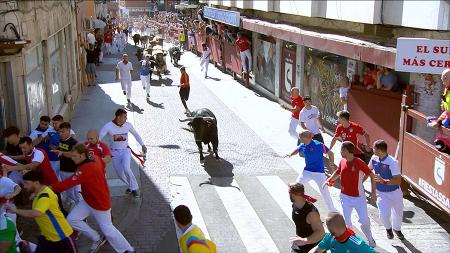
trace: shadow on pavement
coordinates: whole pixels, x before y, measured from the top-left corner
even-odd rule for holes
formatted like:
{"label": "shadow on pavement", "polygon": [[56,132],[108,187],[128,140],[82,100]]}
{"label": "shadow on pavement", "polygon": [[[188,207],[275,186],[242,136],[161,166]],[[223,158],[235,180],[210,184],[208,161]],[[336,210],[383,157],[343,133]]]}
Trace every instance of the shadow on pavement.
{"label": "shadow on pavement", "polygon": [[214,81],[222,81],[220,80],[222,79],[208,76],[204,79],[210,79]]}
{"label": "shadow on pavement", "polygon": [[[409,241],[405,239],[402,242],[407,249],[412,253],[421,253],[423,252],[419,250],[412,245]],[[392,245],[397,251],[399,253],[404,253],[408,252],[402,246],[398,245]]]}
{"label": "shadow on pavement", "polygon": [[151,82],[151,86],[172,86],[173,80],[167,77],[160,79],[152,79]]}
{"label": "shadow on pavement", "polygon": [[128,103],[126,107],[129,111],[139,113],[137,114],[142,114],[144,110],[145,109],[142,109],[138,106],[132,102],[130,103]]}
{"label": "shadow on pavement", "polygon": [[165,109],[164,104],[165,103],[156,103],[150,100],[150,98],[147,98],[147,103],[153,107],[161,109]]}
{"label": "shadow on pavement", "polygon": [[168,144],[170,145],[158,145],[157,147],[163,148],[166,149],[180,149],[180,146],[178,145],[174,145]]}
{"label": "shadow on pavement", "polygon": [[200,188],[204,184],[217,186],[222,187],[232,187],[237,189],[240,191],[239,187],[232,185],[234,178],[234,172],[233,174],[234,167],[231,163],[226,160],[221,158],[217,160],[214,156],[213,153],[209,153],[206,157],[203,165],[207,174],[211,177],[207,180],[199,184]]}

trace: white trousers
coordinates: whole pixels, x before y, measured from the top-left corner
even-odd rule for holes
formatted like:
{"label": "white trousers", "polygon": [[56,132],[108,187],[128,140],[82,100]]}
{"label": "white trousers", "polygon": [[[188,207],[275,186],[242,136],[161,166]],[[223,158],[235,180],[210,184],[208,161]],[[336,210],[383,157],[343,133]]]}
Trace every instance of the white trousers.
{"label": "white trousers", "polygon": [[106,54],[110,54],[111,52],[111,43],[105,43]]}
{"label": "white trousers", "polygon": [[140,74],[140,78],[142,83],[143,88],[145,88],[148,95],[149,93],[150,95],[150,75],[145,76],[141,75]]}
{"label": "white trousers", "polygon": [[340,199],[343,211],[343,215],[347,226],[352,229],[351,215],[354,208],[358,214],[359,222],[361,225],[361,229],[364,234],[369,242],[374,241],[371,230],[370,220],[368,216],[367,205],[365,196],[358,197],[354,197],[341,193],[340,195]]}
{"label": "white trousers", "polygon": [[122,253],[126,251],[134,251],[133,247],[129,243],[124,237],[118,229],[112,224],[111,215],[111,209],[106,211],[100,211],[95,209],[91,207],[83,200],[76,205],[70,213],[67,218],[70,225],[76,230],[84,234],[88,237],[94,242],[98,241],[100,238],[99,234],[88,225],[84,220],[88,217],[92,215],[96,221],[100,229],[107,240],[112,247],[116,252]]}
{"label": "white trousers", "polygon": [[127,95],[126,93],[127,99],[131,99],[131,93],[132,81],[128,79],[121,79],[121,86],[123,91],[126,91]]}
{"label": "white trousers", "polygon": [[99,56],[99,62],[102,62],[103,60],[103,51],[100,51]]}
{"label": "white trousers", "polygon": [[200,61],[200,65],[202,68],[202,72],[204,69],[205,73],[205,77],[207,76],[209,63],[210,63],[209,60],[209,56],[208,58],[202,59],[201,63]]}
{"label": "white trousers", "polygon": [[248,61],[248,65],[251,71],[252,67],[252,58],[250,49],[248,49],[246,50],[240,53],[240,54],[243,70],[244,72],[248,72],[247,66],[245,60],[247,57]]}
{"label": "white trousers", "polygon": [[293,117],[291,117],[291,120],[289,124],[289,129],[288,131],[291,136],[297,140],[299,139],[299,137],[297,131],[297,127],[299,124],[299,119],[297,119]]}
{"label": "white trousers", "polygon": [[60,172],[60,162],[59,160],[57,161],[50,161],[50,163],[54,172],[58,179],[59,180],[61,181]]}
{"label": "white trousers", "polygon": [[[80,185],[77,185],[63,192],[62,195],[64,201],[74,201],[76,205],[77,204],[78,204],[82,198],[81,193],[80,195],[81,189]],[[72,172],[68,172],[60,171],[61,182],[68,178],[72,177],[74,173]]]}
{"label": "white trousers", "polygon": [[129,148],[125,148],[127,149],[112,150],[112,164],[115,170],[118,177],[127,185],[130,190],[135,191],[133,190],[138,190],[139,188],[136,178],[133,173],[130,166],[131,158],[131,151]]}
{"label": "white trousers", "polygon": [[386,229],[390,229],[392,228],[397,231],[400,231],[403,217],[403,194],[400,188],[396,190],[391,192],[381,192],[377,190],[377,204],[379,212],[380,219]]}
{"label": "white trousers", "polygon": [[325,173],[316,172],[312,172],[305,170],[303,170],[302,174],[300,174],[297,178],[296,182],[300,183],[304,185],[310,181],[314,181],[317,185],[320,190],[322,196],[328,208],[329,212],[337,212],[337,210],[334,205],[330,194],[327,186],[323,187],[322,187],[325,182],[327,179]]}

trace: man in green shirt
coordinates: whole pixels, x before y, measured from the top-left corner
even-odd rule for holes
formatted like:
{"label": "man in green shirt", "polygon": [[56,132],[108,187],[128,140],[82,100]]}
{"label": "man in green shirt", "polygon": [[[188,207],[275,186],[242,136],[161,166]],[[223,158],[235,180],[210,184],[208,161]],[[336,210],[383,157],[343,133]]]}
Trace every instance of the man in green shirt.
{"label": "man in green shirt", "polygon": [[320,242],[317,249],[316,249],[315,253],[321,253],[325,252],[329,250],[333,253],[377,253],[377,251],[369,246],[366,242],[362,240],[359,236],[355,235],[355,232],[346,226],[345,221],[342,215],[338,213],[330,213],[326,220],[326,224],[330,233],[326,233],[324,237]]}
{"label": "man in green shirt", "polygon": [[15,239],[16,235],[16,227],[12,220],[11,220],[7,217],[6,217],[4,213],[0,213],[0,253],[17,253],[17,248]]}

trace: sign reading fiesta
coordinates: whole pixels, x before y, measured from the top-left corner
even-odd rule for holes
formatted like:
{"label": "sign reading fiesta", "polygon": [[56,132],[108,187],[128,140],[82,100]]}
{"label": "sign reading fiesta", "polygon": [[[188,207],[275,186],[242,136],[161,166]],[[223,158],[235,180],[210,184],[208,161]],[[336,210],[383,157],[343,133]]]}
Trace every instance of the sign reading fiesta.
{"label": "sign reading fiesta", "polygon": [[427,39],[405,38],[398,38],[397,43],[397,48],[395,69],[398,71],[407,72],[437,74],[441,74],[443,70],[450,67],[450,40],[435,40]]}

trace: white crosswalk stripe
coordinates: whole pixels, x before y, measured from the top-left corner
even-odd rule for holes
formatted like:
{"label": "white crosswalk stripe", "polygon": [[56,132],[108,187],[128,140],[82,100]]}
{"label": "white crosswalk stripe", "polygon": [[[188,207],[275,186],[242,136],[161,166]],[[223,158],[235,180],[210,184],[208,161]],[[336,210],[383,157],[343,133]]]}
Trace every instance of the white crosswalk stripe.
{"label": "white crosswalk stripe", "polygon": [[[204,221],[193,192],[190,185],[188,178],[184,177],[170,177],[170,183],[174,186],[172,189],[173,199],[171,203],[171,208],[172,210],[179,205],[183,205],[188,206],[190,210],[193,217],[193,224],[197,225],[203,232],[206,238],[210,239],[207,228]],[[180,236],[179,231],[177,228],[177,234],[179,238]]]}
{"label": "white crosswalk stripe", "polygon": [[[275,253],[279,252],[275,244],[259,218],[244,194],[244,193],[235,188],[223,187],[215,186],[215,188],[240,236],[248,252],[260,252]],[[232,186],[239,188],[239,186],[235,180],[233,180]]]}
{"label": "white crosswalk stripe", "polygon": [[288,194],[287,193],[287,185],[277,176],[258,176],[257,178],[269,193],[289,219],[291,218],[292,212],[292,202],[291,202]]}

